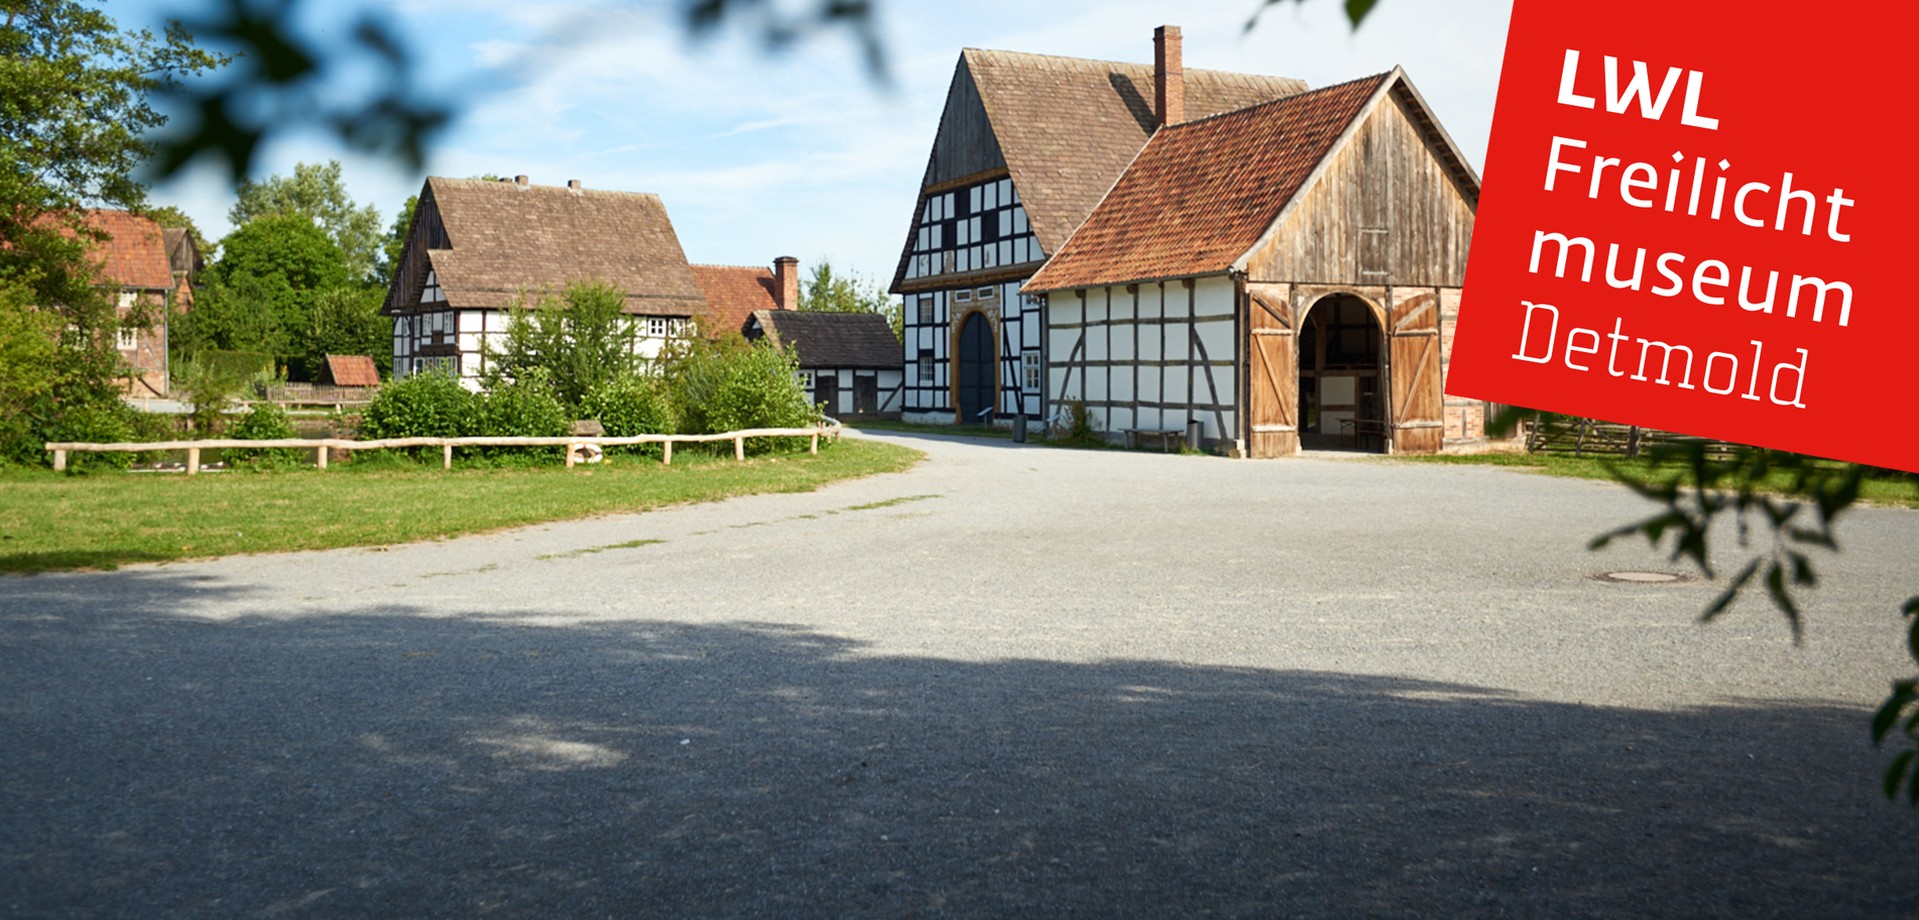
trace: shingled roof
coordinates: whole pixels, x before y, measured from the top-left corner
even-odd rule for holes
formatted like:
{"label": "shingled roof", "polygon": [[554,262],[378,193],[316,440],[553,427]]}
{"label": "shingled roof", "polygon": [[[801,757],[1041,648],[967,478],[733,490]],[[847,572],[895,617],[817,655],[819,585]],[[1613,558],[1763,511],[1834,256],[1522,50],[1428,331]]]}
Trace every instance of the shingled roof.
{"label": "shingled roof", "polygon": [[[1153,108],[1155,66],[970,48],[962,51],[954,82],[970,76],[1035,236],[1046,253],[1056,252],[1089,214],[1145,144],[1157,124]],[[1300,93],[1308,86],[1299,79],[1187,68],[1183,78],[1186,117],[1196,119]],[[892,284],[901,285],[910,248],[911,230]]]}
{"label": "shingled roof", "polygon": [[903,365],[900,342],[894,336],[886,317],[870,313],[834,313],[781,310],[760,310],[753,313],[747,329],[749,339],[764,336],[776,344],[795,350],[801,367],[900,369]]}
{"label": "shingled roof", "polygon": [[1033,292],[1224,273],[1259,240],[1306,184],[1318,166],[1400,75],[1396,70],[1161,130],[1153,137],[1084,224],[1024,287]]}
{"label": "shingled roof", "polygon": [[694,315],[705,313],[705,301],[659,196],[649,194],[434,177],[427,179],[422,206],[430,199],[443,227],[446,247],[428,250],[428,260],[451,308],[503,308],[519,301],[526,292],[559,291],[574,281],[602,281],[618,287],[626,296],[625,312],[637,314]]}
{"label": "shingled roof", "polygon": [[779,309],[775,275],[770,269],[747,266],[695,265],[690,266],[693,274],[708,303],[713,325],[722,331],[740,331],[755,311]]}
{"label": "shingled roof", "polygon": [[110,238],[93,245],[91,251],[97,260],[103,279],[123,287],[165,291],[174,286],[162,228],[151,218],[117,210],[89,210],[82,217],[88,228],[105,232]]}
{"label": "shingled roof", "polygon": [[343,387],[356,386],[378,386],[380,382],[376,365],[370,356],[362,355],[337,355],[325,354],[324,382]]}

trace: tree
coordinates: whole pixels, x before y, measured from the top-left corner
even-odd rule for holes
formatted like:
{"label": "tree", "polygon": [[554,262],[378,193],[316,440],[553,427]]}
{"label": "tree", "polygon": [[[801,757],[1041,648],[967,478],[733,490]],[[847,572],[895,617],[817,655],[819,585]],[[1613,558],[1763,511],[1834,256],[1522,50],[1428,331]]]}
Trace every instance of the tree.
{"label": "tree", "polygon": [[399,264],[404,252],[407,235],[411,228],[412,218],[418,202],[418,195],[410,195],[390,226],[381,245],[380,261],[376,267],[374,281],[381,288],[387,287],[399,269]]}
{"label": "tree", "polygon": [[[288,358],[293,375],[304,378],[317,371],[319,349],[344,341],[363,342],[371,336],[362,328],[352,332],[346,317],[366,326],[364,303],[356,299],[364,287],[350,282],[343,256],[325,233],[303,214],[287,213],[253,219],[224,239],[220,258],[206,271],[207,284],[194,309],[178,319],[174,335],[176,351],[189,355],[208,350],[257,352]],[[328,314],[316,321],[316,313],[324,303]],[[316,329],[325,341],[313,341]],[[379,339],[387,342],[382,324]]]}
{"label": "tree", "polygon": [[802,286],[798,309],[812,312],[873,313],[885,316],[897,340],[903,333],[903,316],[900,302],[887,293],[883,286],[850,273],[844,276],[836,275],[829,260],[822,258],[816,261],[809,277]]}
{"label": "tree", "polygon": [[379,213],[372,205],[361,206],[354,202],[343,185],[340,163],[336,159],[324,165],[297,163],[291,176],[276,175],[258,182],[242,181],[228,219],[237,228],[264,217],[297,214],[316,222],[342,254],[349,278],[357,282],[376,279],[382,244]]}
{"label": "tree", "polygon": [[171,26],[164,36],[119,30],[105,13],[70,0],[2,0],[0,31],[0,288],[7,356],[23,363],[6,369],[8,398],[25,403],[11,408],[0,430],[0,453],[21,460],[45,458],[39,443],[55,433],[86,437],[90,429],[124,431],[131,426],[117,397],[125,369],[114,340],[120,323],[115,305],[96,287],[96,266],[87,251],[103,237],[82,222],[86,207],[141,208],[145,193],[131,173],[152,152],[145,134],[166,121],[148,102],[151,92],[219,65],[221,60],[194,47],[185,31]]}
{"label": "tree", "polygon": [[361,286],[341,286],[319,291],[312,301],[307,328],[302,339],[302,365],[315,375],[327,355],[370,355],[383,378],[390,376],[392,357],[391,320],[380,313],[384,300],[382,289]]}
{"label": "tree", "polygon": [[560,296],[531,295],[513,308],[500,350],[488,348],[486,383],[490,389],[535,373],[544,374],[555,395],[570,410],[581,408],[590,393],[613,380],[636,371],[640,360],[632,353],[633,332],[624,311],[625,296],[618,288],[603,282],[580,282],[569,285]]}

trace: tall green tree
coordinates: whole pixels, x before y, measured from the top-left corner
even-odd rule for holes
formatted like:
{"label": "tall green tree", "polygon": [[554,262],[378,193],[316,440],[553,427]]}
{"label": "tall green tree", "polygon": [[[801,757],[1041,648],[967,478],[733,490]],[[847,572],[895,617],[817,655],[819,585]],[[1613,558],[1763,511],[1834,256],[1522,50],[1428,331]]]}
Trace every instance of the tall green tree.
{"label": "tall green tree", "polygon": [[[174,347],[188,357],[206,351],[258,352],[286,359],[291,375],[305,379],[317,370],[316,354],[338,339],[343,317],[362,317],[361,325],[367,325],[361,303],[368,288],[350,278],[344,258],[325,232],[304,214],[288,212],[250,220],[222,241],[220,258],[205,272],[207,283],[193,310],[176,321]],[[327,314],[317,327],[328,341],[315,343],[316,315],[325,303]],[[345,338],[364,342],[367,332],[347,333]],[[336,307],[342,299],[350,306],[344,311]]]}
{"label": "tall green tree", "polygon": [[[96,268],[87,251],[102,238],[82,222],[88,207],[140,208],[145,192],[131,176],[152,151],[147,134],[166,121],[147,101],[153,92],[219,65],[222,60],[195,47],[185,31],[174,25],[163,34],[123,31],[100,8],[70,0],[0,0],[0,187],[0,303],[6,304],[7,354],[20,363],[5,372],[38,379],[32,386],[15,382],[12,397],[26,402],[0,422],[0,452],[17,459],[41,459],[38,442],[55,433],[84,436],[93,422],[124,430],[117,393],[125,370],[115,343],[119,322],[115,304],[97,287]],[[26,311],[42,311],[50,320],[29,319]],[[48,349],[44,335],[56,336]]]}
{"label": "tall green tree", "polygon": [[900,302],[886,292],[883,286],[852,273],[836,274],[829,260],[823,257],[815,262],[810,274],[801,287],[798,309],[812,312],[873,313],[885,316],[897,340],[903,333],[903,316]]}
{"label": "tall green tree", "polygon": [[291,176],[276,175],[262,180],[241,182],[236,202],[229,212],[229,220],[236,228],[268,216],[303,215],[318,224],[343,255],[349,278],[355,281],[377,281],[376,270],[381,257],[383,239],[379,211],[372,205],[358,205],[346,191],[340,163],[336,160],[323,164],[297,163]]}
{"label": "tall green tree", "polygon": [[418,195],[410,195],[394,219],[382,241],[380,259],[375,272],[375,282],[381,289],[387,287],[398,270],[418,200]]}

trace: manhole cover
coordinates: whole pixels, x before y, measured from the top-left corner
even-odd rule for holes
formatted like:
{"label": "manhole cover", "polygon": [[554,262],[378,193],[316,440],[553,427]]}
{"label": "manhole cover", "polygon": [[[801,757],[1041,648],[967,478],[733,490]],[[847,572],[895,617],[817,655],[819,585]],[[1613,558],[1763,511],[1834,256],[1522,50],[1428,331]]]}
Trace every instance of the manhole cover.
{"label": "manhole cover", "polygon": [[1630,583],[1667,583],[1681,581],[1683,576],[1671,573],[1640,571],[1614,571],[1600,574],[1599,578],[1603,580]]}

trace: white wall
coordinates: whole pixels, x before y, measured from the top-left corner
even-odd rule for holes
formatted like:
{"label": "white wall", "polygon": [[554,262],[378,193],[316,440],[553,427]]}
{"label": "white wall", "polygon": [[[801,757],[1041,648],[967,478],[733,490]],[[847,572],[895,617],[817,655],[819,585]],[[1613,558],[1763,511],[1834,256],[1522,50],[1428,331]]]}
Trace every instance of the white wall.
{"label": "white wall", "polygon": [[1207,439],[1234,439],[1238,428],[1237,342],[1240,334],[1234,283],[1224,275],[1197,279],[1190,287],[1179,281],[1060,292],[1051,293],[1046,314],[1047,415],[1058,413],[1071,401],[1082,401],[1110,439],[1120,440],[1124,429],[1184,430],[1188,417],[1201,421]]}

